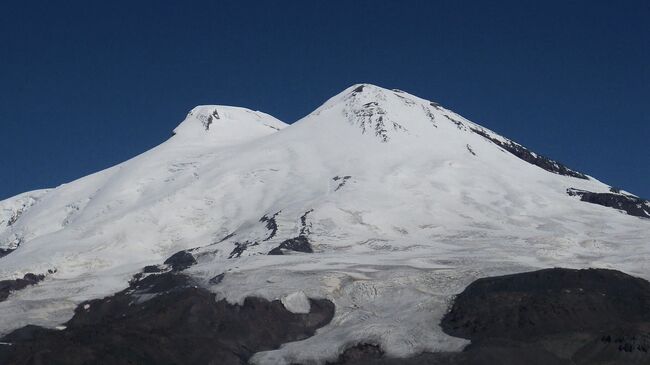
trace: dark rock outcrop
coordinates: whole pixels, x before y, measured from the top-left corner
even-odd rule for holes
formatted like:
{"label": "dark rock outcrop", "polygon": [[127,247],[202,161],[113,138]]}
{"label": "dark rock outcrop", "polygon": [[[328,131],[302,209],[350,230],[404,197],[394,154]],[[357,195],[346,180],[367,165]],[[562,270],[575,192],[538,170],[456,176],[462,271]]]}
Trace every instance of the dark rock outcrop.
{"label": "dark rock outcrop", "polygon": [[299,236],[308,236],[311,232],[312,224],[307,222],[307,219],[308,215],[314,211],[314,209],[311,209],[307,211],[300,217],[301,225],[300,232]]}
{"label": "dark rock outcrop", "polygon": [[337,191],[341,189],[347,182],[351,177],[352,176],[347,175],[342,177],[337,175],[332,180],[336,182],[338,182],[338,184],[334,191]]}
{"label": "dark rock outcrop", "polygon": [[223,280],[225,276],[225,273],[221,273],[213,277],[209,280],[209,283],[213,285],[217,285],[221,283]]}
{"label": "dark rock outcrop", "polygon": [[1,258],[9,254],[15,250],[13,249],[0,249],[0,258]]}
{"label": "dark rock outcrop", "polygon": [[483,278],[472,283],[456,298],[449,312],[441,322],[442,329],[450,335],[469,339],[473,342],[462,352],[424,353],[408,358],[393,358],[386,356],[380,347],[372,344],[362,344],[349,348],[332,364],[343,365],[379,364],[384,365],[421,365],[425,364],[466,365],[533,365],[562,364],[573,365],[650,364],[650,282],[613,270],[591,269],[585,270],[550,269],[520,274]]}
{"label": "dark rock outcrop", "polygon": [[42,274],[37,275],[32,273],[27,273],[20,279],[8,280],[4,280],[0,281],[0,302],[6,300],[11,293],[25,288],[29,286],[33,285],[41,281],[46,277]]}
{"label": "dark rock outcrop", "polygon": [[277,233],[278,227],[276,220],[277,215],[281,214],[281,210],[270,216],[265,215],[259,219],[260,222],[265,223],[265,227],[270,231],[269,235],[262,241],[267,241],[274,237]]}
{"label": "dark rock outcrop", "polygon": [[280,245],[272,250],[267,255],[284,255],[283,250],[287,250],[300,252],[307,253],[313,253],[311,246],[307,237],[301,235],[284,241]]}
{"label": "dark rock outcrop", "polygon": [[452,307],[441,323],[443,330],[450,335],[470,339],[473,344],[466,349],[467,354],[479,354],[483,358],[502,359],[501,363],[512,358],[517,349],[522,349],[527,353],[534,353],[552,363],[567,362],[571,364],[649,364],[648,339],[650,335],[650,285],[648,281],[613,270],[597,269],[578,270],[566,269],[548,269],[527,273],[479,279],[471,284],[456,298]]}
{"label": "dark rock outcrop", "polygon": [[[276,218],[281,212],[280,210],[271,216],[265,215],[260,218],[259,222],[264,223],[266,228],[270,231],[268,236],[262,240],[262,242],[267,241],[271,239],[276,235],[278,230],[278,226]],[[228,256],[229,259],[238,258],[250,247],[258,246],[261,243],[257,241],[251,241],[247,240],[242,242],[234,242],[235,246]],[[235,235],[231,234],[222,240],[223,241]]]}
{"label": "dark rock outcrop", "polygon": [[532,152],[520,144],[510,141],[504,142],[491,136],[490,134],[483,130],[478,128],[470,128],[471,131],[487,139],[522,160],[537,166],[545,170],[556,174],[573,177],[581,179],[589,179],[586,175],[573,170],[558,162],[548,158]]}
{"label": "dark rock outcrop", "polygon": [[210,128],[210,127],[214,120],[219,120],[220,118],[217,108],[207,117],[207,119],[202,121],[204,127],[207,132]]}
{"label": "dark rock outcrop", "polygon": [[0,346],[0,363],[7,364],[245,364],[255,352],[274,349],[287,342],[300,340],[313,335],[316,329],[328,323],[334,315],[334,305],[326,300],[310,300],[311,312],[307,314],[289,313],[279,301],[269,301],[258,298],[247,298],[242,305],[233,305],[223,300],[216,301],[213,293],[194,285],[190,278],[175,271],[135,278],[127,289],[107,298],[88,301],[78,306],[73,317],[62,331],[51,330],[33,326],[24,327],[11,333],[0,340],[11,345]]}
{"label": "dark rock outcrop", "polygon": [[[280,243],[280,245],[268,252],[268,255],[283,255],[285,250],[307,253],[314,253],[308,238],[311,228],[311,223],[308,223],[307,219],[309,214],[313,212],[312,208],[303,214],[300,218],[300,222],[301,226],[299,235],[296,237],[288,239]],[[332,180],[337,181],[342,179],[342,183],[339,185],[339,189],[351,176],[346,176],[342,178],[337,176]]]}
{"label": "dark rock outcrop", "polygon": [[600,269],[579,270],[561,269],[549,269],[527,273],[480,279],[469,285],[455,300],[450,312],[446,315],[441,324],[445,332],[453,336],[475,340],[485,338],[527,339],[547,335],[572,331],[593,331],[646,321],[650,321],[650,283],[642,279],[633,277],[617,271]]}
{"label": "dark rock outcrop", "polygon": [[521,346],[494,346],[483,348],[479,350],[474,349],[470,351],[458,352],[423,353],[407,358],[396,358],[386,356],[381,348],[377,345],[361,344],[345,350],[335,362],[328,363],[328,365],[365,365],[369,364],[378,365],[492,365],[496,364],[503,365],[568,365],[573,363],[566,360],[561,359],[543,350]]}
{"label": "dark rock outcrop", "polygon": [[235,242],[234,244],[235,246],[229,255],[229,259],[235,258],[239,258],[248,248],[249,247],[253,247],[259,245],[259,242],[255,241],[246,241],[242,242]]}
{"label": "dark rock outcrop", "polygon": [[196,260],[192,254],[184,250],[183,250],[176,253],[167,259],[164,264],[171,266],[173,271],[181,271],[188,268],[193,265],[196,264]]}
{"label": "dark rock outcrop", "polygon": [[611,189],[612,193],[596,193],[572,188],[567,190],[567,195],[580,197],[581,201],[625,211],[629,215],[645,218],[650,218],[650,201],[634,196],[621,193],[615,189]]}
{"label": "dark rock outcrop", "polygon": [[156,273],[164,271],[159,265],[148,265],[150,266],[145,266],[143,270],[143,273],[147,274],[152,273]]}

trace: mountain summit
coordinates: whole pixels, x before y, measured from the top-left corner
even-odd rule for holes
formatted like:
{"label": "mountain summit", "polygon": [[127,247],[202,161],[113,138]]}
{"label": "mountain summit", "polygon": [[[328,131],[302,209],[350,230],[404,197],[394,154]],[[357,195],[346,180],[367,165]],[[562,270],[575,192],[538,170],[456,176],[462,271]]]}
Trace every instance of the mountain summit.
{"label": "mountain summit", "polygon": [[268,135],[286,127],[286,124],[267,114],[257,111],[253,111],[248,109],[228,106],[206,105],[208,106],[198,106],[191,110],[184,121],[173,131],[177,139],[191,140],[196,143],[207,140],[211,143],[231,144],[250,140]]}
{"label": "mountain summit", "polygon": [[228,106],[201,106],[192,110],[167,142],[121,164],[49,190],[26,193],[0,203],[0,280],[23,280],[6,300],[0,302],[0,332],[6,333],[28,324],[55,327],[73,316],[76,305],[124,290],[135,275],[181,271],[197,285],[208,289],[229,302],[243,304],[249,296],[281,300],[285,308],[295,314],[309,314],[310,298],[326,298],[337,306],[332,322],[318,331],[315,336],[255,355],[251,360],[260,363],[283,363],[333,360],[344,347],[361,339],[373,340],[392,356],[406,356],[424,351],[457,351],[468,342],[444,333],[439,325],[452,297],[476,277],[508,274],[547,267],[615,267],[648,278],[650,203],[536,153],[437,104],[399,90],[391,90],[368,84],[352,85],[297,122],[288,125],[264,113]]}

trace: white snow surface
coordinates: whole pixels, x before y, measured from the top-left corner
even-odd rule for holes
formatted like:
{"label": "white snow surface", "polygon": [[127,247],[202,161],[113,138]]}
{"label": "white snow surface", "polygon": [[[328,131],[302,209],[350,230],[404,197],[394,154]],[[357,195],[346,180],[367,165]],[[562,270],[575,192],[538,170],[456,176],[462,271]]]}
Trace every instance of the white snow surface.
{"label": "white snow surface", "polygon": [[305,314],[310,312],[310,304],[309,299],[303,291],[298,291],[287,295],[281,298],[281,302],[283,305],[289,312],[299,314]]}
{"label": "white snow surface", "polygon": [[44,189],[24,193],[9,199],[0,202],[0,249],[8,250],[17,248],[25,238],[24,233],[11,228],[24,213],[32,206],[37,203],[39,199],[50,190]]}
{"label": "white snow surface", "polygon": [[[0,249],[19,242],[18,250],[0,259],[0,280],[57,269],[42,282],[15,293],[0,305],[0,334],[27,324],[55,327],[67,321],[80,301],[106,296],[125,288],[130,277],[147,265],[159,264],[178,250],[190,249],[199,263],[186,271],[200,280],[219,297],[236,303],[251,295],[282,300],[289,311],[304,311],[305,297],[330,299],[337,305],[334,320],[307,340],[285,344],[280,349],[256,354],[252,361],[260,364],[293,362],[322,363],[357,342],[375,342],[393,356],[407,356],[423,351],[450,351],[462,349],[468,341],[444,335],[438,324],[454,295],[478,277],[507,274],[557,266],[575,268],[595,267],[612,268],[650,279],[650,220],[630,216],[613,209],[579,201],[565,192],[569,188],[607,193],[609,186],[594,179],[584,180],[550,173],[515,157],[470,129],[476,128],[503,142],[508,140],[440,106],[407,93],[365,84],[348,88],[290,127],[265,113],[235,107],[207,106],[195,107],[175,130],[175,136],[157,147],[119,165],[50,190],[28,193],[0,202],[0,221],[8,221],[15,211],[22,211],[10,226],[0,223]],[[290,252],[279,256],[265,255],[284,240],[307,234],[315,253]],[[274,216],[278,227],[275,236],[259,219]],[[224,272],[223,282],[213,286],[207,280]],[[248,241],[239,258],[232,251]]]}

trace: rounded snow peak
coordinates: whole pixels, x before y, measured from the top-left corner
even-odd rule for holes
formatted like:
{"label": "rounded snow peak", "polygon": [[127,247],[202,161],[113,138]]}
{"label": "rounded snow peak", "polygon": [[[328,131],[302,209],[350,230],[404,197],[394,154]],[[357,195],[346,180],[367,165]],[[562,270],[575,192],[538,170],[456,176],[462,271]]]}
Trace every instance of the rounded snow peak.
{"label": "rounded snow peak", "polygon": [[426,106],[431,104],[431,102],[397,89],[389,89],[368,83],[361,83],[352,85],[328,100],[314,112],[318,113],[324,110],[333,108],[338,105],[343,105],[347,108],[356,108],[375,105],[384,108],[396,109],[418,105],[422,105]]}
{"label": "rounded snow peak", "polygon": [[265,136],[276,132],[286,127],[285,123],[265,113],[244,108],[218,105],[204,105],[193,108],[182,123],[174,129],[174,135],[176,139],[187,139],[197,143],[205,142],[227,144],[243,142],[247,140]]}
{"label": "rounded snow peak", "polygon": [[351,86],[330,99],[314,112],[311,116],[333,120],[344,118],[350,125],[358,127],[364,135],[373,135],[383,142],[387,142],[395,138],[399,138],[403,135],[419,135],[423,133],[430,133],[432,128],[435,128],[435,120],[436,107],[429,101],[396,89],[391,90],[367,83],[359,83]]}
{"label": "rounded snow peak", "polygon": [[361,93],[365,91],[371,91],[382,90],[388,92],[391,90],[372,84],[368,83],[359,83],[351,86],[344,90],[344,92],[353,93]]}

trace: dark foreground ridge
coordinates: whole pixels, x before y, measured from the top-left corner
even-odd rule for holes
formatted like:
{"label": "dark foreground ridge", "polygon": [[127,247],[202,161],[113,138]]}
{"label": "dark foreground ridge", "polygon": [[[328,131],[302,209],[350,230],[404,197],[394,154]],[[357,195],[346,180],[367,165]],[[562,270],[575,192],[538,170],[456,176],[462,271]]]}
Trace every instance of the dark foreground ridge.
{"label": "dark foreground ridge", "polygon": [[286,310],[279,300],[269,301],[258,298],[246,298],[242,305],[232,305],[223,300],[216,301],[214,294],[195,285],[190,277],[174,271],[136,276],[127,289],[107,298],[88,301],[78,306],[73,317],[61,331],[34,326],[26,326],[11,333],[0,340],[0,364],[245,364],[255,352],[275,349],[284,343],[304,339],[313,335],[317,329],[330,322],[334,313],[334,305],[330,301],[310,299],[311,312],[307,314],[295,314]]}
{"label": "dark foreground ridge", "polygon": [[572,188],[567,190],[567,193],[571,196],[576,196],[580,197],[581,201],[625,211],[629,215],[646,218],[650,218],[650,201],[634,196],[621,193],[613,189],[611,193],[596,193]]}
{"label": "dark foreground ridge", "polygon": [[650,283],[642,279],[630,276],[619,271],[598,269],[579,270],[563,269],[548,269],[533,272],[497,277],[482,278],[469,285],[456,299],[450,310],[441,323],[443,330],[450,335],[471,340],[471,344],[461,353],[425,353],[406,359],[389,358],[377,345],[362,343],[345,351],[334,364],[341,365],[381,364],[388,365],[405,364],[409,365],[432,364],[484,365],[495,364],[509,365],[548,364],[586,365],[625,364],[650,364]]}
{"label": "dark foreground ridge", "polygon": [[[408,358],[390,358],[379,346],[360,339],[358,344],[347,349],[331,365],[381,364],[386,365],[493,365],[560,365],[650,364],[650,282],[617,271],[600,269],[547,269],[528,273],[478,279],[458,295],[440,325],[447,334],[471,340],[471,344],[462,352],[424,353]],[[150,266],[134,277],[127,289],[107,298],[88,301],[78,306],[73,317],[61,331],[32,326],[23,327],[0,339],[0,364],[245,364],[255,352],[274,349],[287,342],[305,339],[333,318],[334,304],[326,300],[310,300],[311,312],[307,314],[289,313],[280,302],[248,297],[242,305],[232,305],[223,300],[217,301],[214,294],[196,285],[192,278],[168,266]],[[189,257],[178,254],[179,262],[186,263]]]}

